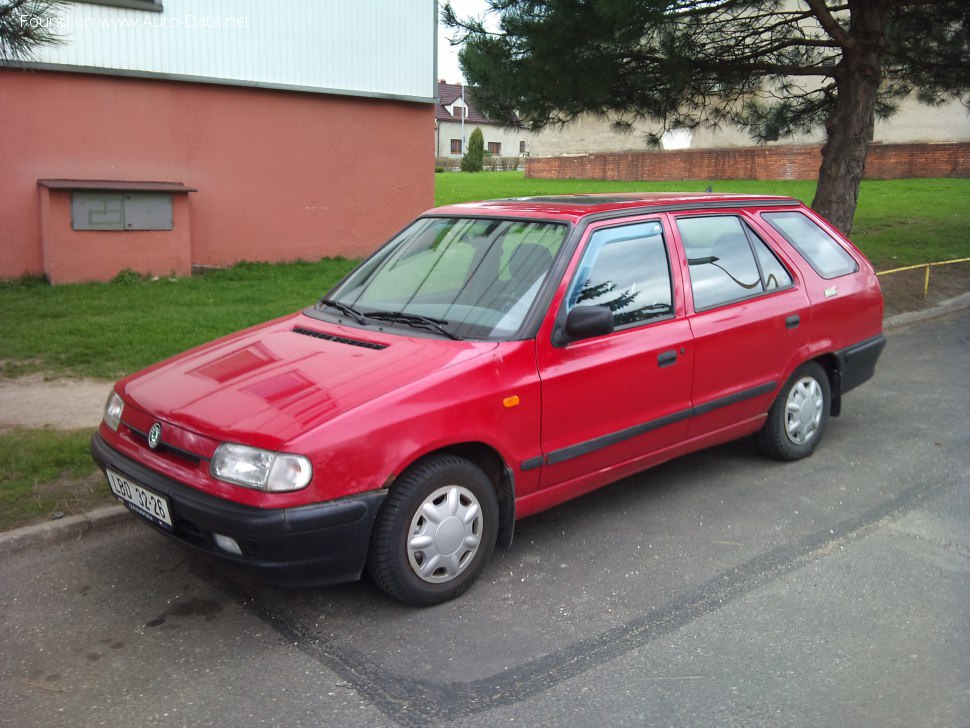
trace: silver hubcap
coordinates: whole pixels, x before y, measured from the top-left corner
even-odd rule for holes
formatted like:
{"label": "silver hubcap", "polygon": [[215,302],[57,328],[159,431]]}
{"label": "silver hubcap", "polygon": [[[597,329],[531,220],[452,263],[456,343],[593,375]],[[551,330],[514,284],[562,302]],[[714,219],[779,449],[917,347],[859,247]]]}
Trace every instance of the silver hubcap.
{"label": "silver hubcap", "polygon": [[417,576],[426,582],[435,583],[446,582],[456,577],[472,562],[481,542],[483,527],[483,518],[480,505],[474,494],[462,486],[450,485],[436,490],[428,496],[417,510],[412,520],[407,543],[408,558],[412,569]]}
{"label": "silver hubcap", "polygon": [[797,445],[805,445],[815,437],[822,419],[824,404],[822,390],[818,382],[813,377],[802,377],[790,390],[787,401],[785,422],[787,436],[791,442]]}

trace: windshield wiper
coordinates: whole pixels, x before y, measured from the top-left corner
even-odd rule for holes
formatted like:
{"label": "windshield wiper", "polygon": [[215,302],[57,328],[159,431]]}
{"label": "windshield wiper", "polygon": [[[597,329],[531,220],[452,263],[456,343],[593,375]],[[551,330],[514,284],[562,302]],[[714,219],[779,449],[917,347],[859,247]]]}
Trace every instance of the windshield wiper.
{"label": "windshield wiper", "polygon": [[369,323],[364,315],[352,307],[329,298],[322,298],[317,305],[321,306],[329,306],[354,319],[358,324],[365,325],[369,325]]}
{"label": "windshield wiper", "polygon": [[411,313],[407,313],[399,311],[376,311],[365,314],[369,318],[419,327],[429,328],[454,340],[463,340],[462,337],[444,328],[449,323],[445,320],[442,320]]}

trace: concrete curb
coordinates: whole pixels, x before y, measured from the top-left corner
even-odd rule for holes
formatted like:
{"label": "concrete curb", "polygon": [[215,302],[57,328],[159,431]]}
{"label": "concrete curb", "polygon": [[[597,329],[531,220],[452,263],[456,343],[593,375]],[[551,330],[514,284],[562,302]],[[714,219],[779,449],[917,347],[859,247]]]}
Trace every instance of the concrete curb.
{"label": "concrete curb", "polygon": [[[55,545],[72,540],[78,540],[83,536],[93,532],[137,521],[125,507],[117,505],[101,508],[82,514],[0,533],[0,556],[9,555],[33,548]],[[940,317],[970,307],[970,292],[942,302],[932,308],[898,314],[884,320],[884,329],[888,330]]]}
{"label": "concrete curb", "polygon": [[128,509],[120,505],[103,507],[77,515],[11,530],[0,534],[0,557],[16,554],[27,550],[40,548],[78,540],[87,534],[101,530],[119,526],[129,519],[135,520]]}
{"label": "concrete curb", "polygon": [[949,314],[963,309],[970,308],[970,293],[966,293],[946,300],[931,308],[901,313],[884,320],[884,329],[891,329],[917,322],[921,322]]}

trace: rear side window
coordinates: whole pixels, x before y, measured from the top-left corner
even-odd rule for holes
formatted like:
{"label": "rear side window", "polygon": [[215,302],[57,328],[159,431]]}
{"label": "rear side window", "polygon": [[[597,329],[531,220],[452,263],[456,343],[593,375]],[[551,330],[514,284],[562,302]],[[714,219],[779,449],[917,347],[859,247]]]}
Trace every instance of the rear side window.
{"label": "rear side window", "polygon": [[822,278],[830,279],[856,272],[859,266],[844,248],[811,219],[799,212],[762,213],[762,217],[796,249]]}
{"label": "rear side window", "polygon": [[766,292],[790,286],[793,282],[788,272],[767,246],[744,226],[740,219],[734,216],[706,216],[677,219],[677,224],[687,257],[695,310],[709,309]]}

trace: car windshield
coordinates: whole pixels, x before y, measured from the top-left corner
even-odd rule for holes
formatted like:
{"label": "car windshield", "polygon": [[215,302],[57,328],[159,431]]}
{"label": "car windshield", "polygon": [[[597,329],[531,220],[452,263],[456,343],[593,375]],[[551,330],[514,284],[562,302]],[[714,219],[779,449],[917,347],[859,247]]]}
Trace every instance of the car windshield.
{"label": "car windshield", "polygon": [[537,296],[568,231],[564,224],[534,221],[456,218],[422,218],[415,222],[356,270],[324,300],[331,309],[349,306],[358,314],[380,322],[414,326],[458,338],[491,339],[512,337],[521,327]]}

